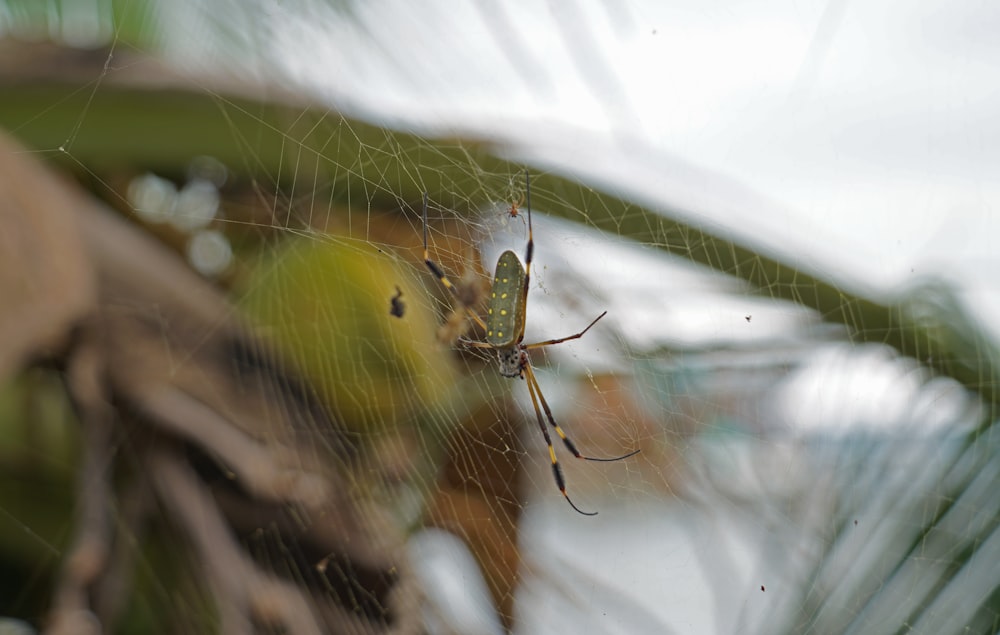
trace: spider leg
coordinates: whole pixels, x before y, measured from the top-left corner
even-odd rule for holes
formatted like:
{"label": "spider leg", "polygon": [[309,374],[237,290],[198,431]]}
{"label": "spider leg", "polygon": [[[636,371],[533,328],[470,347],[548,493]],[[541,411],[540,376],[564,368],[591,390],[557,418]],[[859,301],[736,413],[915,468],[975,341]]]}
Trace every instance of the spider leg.
{"label": "spider leg", "polygon": [[496,350],[496,347],[486,342],[482,342],[473,340],[466,339],[465,337],[457,339],[458,343],[471,348],[491,349]]}
{"label": "spider leg", "polygon": [[427,214],[428,200],[428,195],[425,191],[423,199],[423,207],[422,211],[423,225],[423,255],[425,264],[431,272],[464,308],[469,317],[473,319],[482,329],[486,330],[486,323],[472,309],[463,303],[458,290],[452,282],[447,277],[438,265],[430,258],[428,246]]}
{"label": "spider leg", "polygon": [[[558,488],[571,507],[580,514],[590,516],[597,515],[597,512],[586,512],[577,507],[572,501],[568,495],[562,470],[557,459],[551,437],[544,423],[538,401],[540,396],[543,404],[545,403],[530,368],[530,364],[525,367],[528,379],[527,384],[539,427],[544,437],[548,447],[554,477]],[[567,440],[559,428],[554,426],[565,442]],[[546,405],[546,413],[553,424],[551,416]],[[580,456],[574,447],[573,451],[576,455]]]}
{"label": "spider leg", "polygon": [[[540,387],[534,374],[533,369],[529,362],[524,369],[528,380],[529,390],[533,383],[540,402],[549,423],[553,428],[569,450],[576,458],[590,461],[611,462],[622,460],[639,453],[639,449],[617,457],[604,458],[587,456],[580,453],[572,441],[555,421],[550,408],[541,391]],[[539,412],[539,419],[541,423],[541,417]]]}
{"label": "spider leg", "polygon": [[606,315],[607,311],[605,311],[596,318],[583,330],[575,334],[561,338],[548,340],[531,344],[524,345],[524,348],[530,350],[552,345],[580,338],[603,317]]}
{"label": "spider leg", "polygon": [[525,258],[525,273],[523,291],[526,304],[528,295],[530,280],[530,275],[534,249],[532,223],[530,193],[530,184],[529,173],[525,169],[526,197],[526,205],[528,221],[528,239]]}
{"label": "spider leg", "polygon": [[[526,304],[529,290],[531,266],[533,259],[534,248],[531,211],[530,184],[529,172],[525,170],[525,188],[526,206],[528,221],[528,240],[525,258],[524,296]],[[587,327],[578,333],[567,337],[539,342],[525,346],[526,349],[533,349],[560,343],[582,337],[591,327],[608,312],[605,311],[591,322]],[[426,213],[426,201],[425,203],[425,215]],[[426,220],[425,222],[425,233],[426,231]]]}

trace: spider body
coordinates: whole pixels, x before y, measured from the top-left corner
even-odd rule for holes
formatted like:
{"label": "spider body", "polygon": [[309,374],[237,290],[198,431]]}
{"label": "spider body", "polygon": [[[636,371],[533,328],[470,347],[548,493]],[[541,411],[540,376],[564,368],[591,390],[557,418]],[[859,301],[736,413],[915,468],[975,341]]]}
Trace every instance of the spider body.
{"label": "spider body", "polygon": [[500,371],[501,375],[508,378],[524,378],[525,357],[522,349],[520,345],[514,345],[508,347],[497,349]]}
{"label": "spider body", "polygon": [[526,272],[514,251],[507,250],[501,254],[496,266],[486,318],[486,342],[492,346],[499,349],[518,344],[523,339],[527,296],[525,286]]}
{"label": "spider body", "polygon": [[531,218],[530,185],[526,171],[526,182],[528,241],[523,265],[514,251],[504,251],[498,259],[492,283],[486,319],[480,318],[462,298],[458,289],[430,257],[427,239],[427,208],[428,198],[425,192],[423,206],[424,260],[427,267],[463,306],[467,315],[486,332],[485,342],[460,340],[465,346],[495,350],[498,355],[501,376],[525,379],[538,424],[547,444],[554,477],[559,490],[575,511],[585,515],[593,515],[597,513],[581,511],[567,495],[565,481],[545,420],[575,458],[592,461],[617,461],[633,456],[638,450],[614,458],[596,458],[583,455],[556,422],[536,378],[531,365],[529,351],[580,338],[608,312],[603,312],[581,331],[570,336],[529,344],[523,344],[526,318],[526,309],[534,247]]}
{"label": "spider body", "polygon": [[510,207],[505,211],[505,215],[509,218],[519,218],[524,222],[523,216],[520,213],[520,207],[524,200],[523,194],[522,196],[517,202],[511,203]]}

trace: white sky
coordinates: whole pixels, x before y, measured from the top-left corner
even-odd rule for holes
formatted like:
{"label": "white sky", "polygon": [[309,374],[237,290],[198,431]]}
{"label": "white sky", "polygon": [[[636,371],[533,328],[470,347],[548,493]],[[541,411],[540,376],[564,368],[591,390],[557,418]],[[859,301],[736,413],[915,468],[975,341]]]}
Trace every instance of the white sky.
{"label": "white sky", "polygon": [[[615,3],[587,0],[562,3],[513,2],[498,8],[477,4],[391,0],[357,3],[349,20],[320,1],[301,0],[282,9],[282,17],[244,30],[238,19],[247,10],[228,12],[211,2],[207,15],[226,15],[232,36],[246,38],[261,56],[248,62],[273,81],[276,76],[340,108],[432,132],[458,131],[510,144],[512,154],[623,189],[649,206],[685,210],[691,223],[707,225],[846,286],[875,294],[898,290],[925,273],[962,279],[970,302],[985,316],[1000,309],[995,271],[1000,271],[997,252],[1000,152],[1000,75],[1000,5],[967,1],[843,2],[760,0],[739,3],[692,0]],[[190,37],[172,51],[177,58],[218,60],[227,53],[201,49],[198,13],[186,5],[178,19]]]}

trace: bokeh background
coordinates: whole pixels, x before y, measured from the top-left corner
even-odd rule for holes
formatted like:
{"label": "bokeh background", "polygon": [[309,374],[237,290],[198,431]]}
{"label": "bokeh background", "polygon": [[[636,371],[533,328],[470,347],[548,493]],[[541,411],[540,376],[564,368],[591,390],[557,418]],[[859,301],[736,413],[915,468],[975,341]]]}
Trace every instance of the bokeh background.
{"label": "bokeh background", "polygon": [[[18,153],[84,188],[132,232],[152,236],[212,288],[256,337],[295,371],[351,439],[357,456],[334,460],[354,497],[374,506],[402,547],[397,563],[415,590],[407,624],[431,633],[987,633],[1000,631],[998,396],[998,166],[999,10],[979,3],[693,2],[444,3],[434,2],[59,0],[45,2],[0,2],[0,126],[30,150]],[[0,613],[20,627],[44,630],[58,598],[85,488],[86,436],[63,383],[68,356],[40,345],[28,355],[1,354]],[[145,514],[152,530],[128,520],[133,497],[120,481],[142,481],[131,442],[140,432],[115,434],[105,466],[117,484],[106,497],[120,549],[136,572],[93,609],[110,631],[227,631],[223,594],[215,587],[185,589],[185,573],[162,574],[171,553],[191,548],[166,502]],[[581,462],[556,446],[574,502],[599,516],[580,517],[560,499],[525,383],[500,377],[493,356],[461,345],[459,338],[482,339],[463,308],[482,312],[492,266],[505,248],[525,256],[528,170],[535,258],[525,337],[530,342],[569,335],[609,311],[585,337],[533,355],[541,388],[559,422],[586,455],[636,457],[610,464]],[[21,256],[4,262],[11,279],[37,286],[47,316],[65,299]],[[453,299],[423,265],[423,193],[427,193],[430,252],[463,294]],[[209,348],[208,326],[186,349],[166,338],[158,350],[179,367]],[[296,584],[324,560],[306,558],[275,566]],[[266,514],[231,532],[234,545],[253,553],[252,526],[268,527]],[[288,403],[265,392],[257,412],[293,413]],[[158,263],[136,248],[133,266],[156,278]],[[307,448],[330,442],[310,419]],[[7,218],[5,242],[27,233]],[[6,341],[27,338],[10,319]],[[174,442],[153,438],[153,452]]]}

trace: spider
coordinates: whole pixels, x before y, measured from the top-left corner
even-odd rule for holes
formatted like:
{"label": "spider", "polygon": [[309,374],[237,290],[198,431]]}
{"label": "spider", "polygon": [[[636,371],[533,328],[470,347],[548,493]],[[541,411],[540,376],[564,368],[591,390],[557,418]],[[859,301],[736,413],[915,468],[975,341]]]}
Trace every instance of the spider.
{"label": "spider", "polygon": [[639,449],[613,459],[584,456],[557,423],[541,390],[530,362],[529,351],[580,338],[608,312],[603,312],[581,331],[570,336],[528,344],[523,343],[527,300],[534,247],[532,231],[529,176],[525,172],[526,187],[528,239],[523,267],[515,252],[508,250],[503,252],[497,262],[485,321],[462,301],[458,290],[429,255],[427,221],[428,194],[424,194],[423,213],[424,262],[430,271],[455,297],[464,308],[467,315],[485,331],[485,341],[459,340],[465,345],[476,348],[491,349],[498,353],[501,375],[508,378],[521,378],[526,382],[539,427],[547,444],[556,485],[571,507],[580,514],[591,516],[598,512],[585,512],[574,504],[567,493],[564,476],[558,461],[545,419],[575,458],[586,460],[606,462],[622,460],[637,454]]}
{"label": "spider", "polygon": [[510,219],[517,218],[521,219],[522,223],[524,222],[524,217],[520,212],[520,208],[526,198],[522,195],[520,199],[516,202],[511,203],[510,207],[505,210],[504,215]]}

